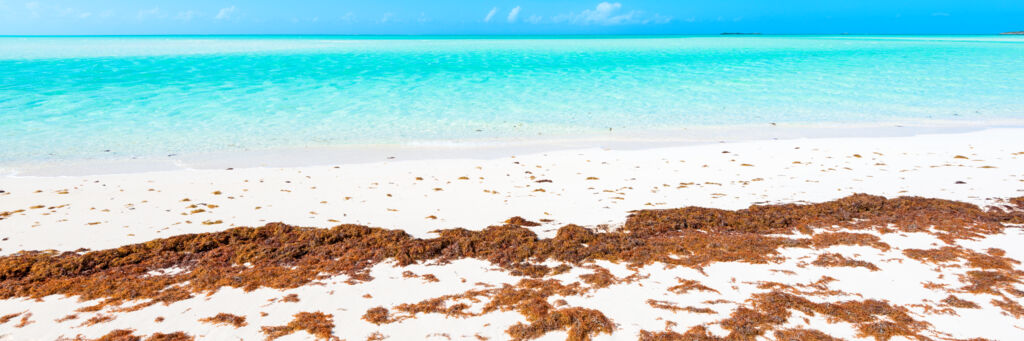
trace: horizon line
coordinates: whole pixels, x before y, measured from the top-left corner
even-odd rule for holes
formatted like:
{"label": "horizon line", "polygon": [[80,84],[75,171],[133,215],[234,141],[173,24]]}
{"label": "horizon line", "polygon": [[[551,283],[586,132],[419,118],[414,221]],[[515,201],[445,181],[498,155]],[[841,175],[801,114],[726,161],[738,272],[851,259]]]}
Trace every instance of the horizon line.
{"label": "horizon line", "polygon": [[635,36],[639,37],[648,36],[809,36],[813,35],[822,36],[959,36],[982,35],[1015,35],[1009,33],[1018,31],[1008,31],[996,33],[987,32],[983,33],[777,33],[743,32],[697,33],[662,33],[640,34],[631,33],[615,34],[585,33],[552,33],[548,34],[536,33],[502,34],[473,33],[467,34],[449,34],[445,33],[433,34],[371,34],[349,33],[237,33],[209,34],[199,33],[171,34],[0,34],[0,37],[158,37],[181,36],[209,37],[222,36],[328,36],[393,37],[397,36],[414,37],[420,36],[427,37],[481,37],[536,36]]}

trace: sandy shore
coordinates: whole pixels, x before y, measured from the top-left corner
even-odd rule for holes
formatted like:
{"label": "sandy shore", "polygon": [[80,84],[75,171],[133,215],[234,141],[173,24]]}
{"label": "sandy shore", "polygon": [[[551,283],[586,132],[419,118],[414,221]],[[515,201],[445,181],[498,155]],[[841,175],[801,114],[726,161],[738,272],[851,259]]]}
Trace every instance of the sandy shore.
{"label": "sandy shore", "polygon": [[[477,231],[516,215],[541,224],[529,228],[541,238],[553,238],[561,226],[572,223],[597,230],[615,230],[635,210],[696,206],[734,210],[757,204],[825,202],[860,192],[888,197],[915,196],[961,201],[981,206],[1006,205],[1005,199],[1024,196],[1024,129],[991,129],[967,133],[868,138],[857,137],[756,141],[631,150],[576,149],[479,159],[390,160],[386,162],[307,167],[188,170],[84,176],[0,178],[0,254],[11,255],[21,251],[106,249],[184,234],[222,231],[235,226],[260,226],[273,222],[312,227],[327,227],[348,223],[402,230],[420,239],[437,236],[430,231],[460,227]],[[602,311],[615,325],[613,332],[593,335],[598,339],[634,339],[643,331],[684,331],[704,323],[715,336],[729,333],[717,323],[755,294],[767,291],[757,283],[771,281],[798,286],[833,277],[828,288],[845,293],[827,299],[879,299],[905,308],[915,319],[932,324],[923,334],[936,338],[988,338],[1009,341],[1024,334],[1024,319],[994,305],[992,295],[962,292],[956,296],[980,304],[980,309],[957,309],[954,314],[930,312],[921,302],[939,302],[951,294],[945,288],[921,286],[929,282],[953,287],[970,267],[938,266],[907,257],[903,250],[948,245],[929,232],[888,233],[870,232],[892,247],[886,250],[858,245],[838,245],[823,249],[783,248],[779,260],[767,263],[716,262],[698,269],[649,264],[638,268],[601,260],[547,278],[569,284],[601,267],[617,278],[641,278],[591,290],[585,294],[557,296],[569,305]],[[500,311],[464,318],[433,314],[377,325],[362,318],[369,308],[393,306],[488,287],[517,284],[523,278],[482,259],[460,259],[448,264],[422,263],[397,268],[392,261],[374,265],[369,274],[375,279],[352,284],[348,275],[336,275],[288,290],[262,288],[249,292],[229,287],[204,295],[132,311],[116,311],[115,307],[79,312],[74,310],[99,303],[54,295],[38,300],[16,297],[0,301],[0,315],[20,313],[0,325],[0,336],[11,339],[97,338],[116,329],[134,329],[137,336],[182,331],[199,339],[262,339],[269,334],[260,327],[287,325],[296,313],[319,311],[333,316],[333,336],[351,340],[385,335],[391,339],[509,339],[508,328],[524,320],[518,311]],[[955,242],[957,246],[983,253],[992,248],[1002,249],[1007,259],[1024,262],[1024,231],[1011,227],[1004,232]],[[801,312],[785,326],[820,330],[844,339],[866,338],[852,324]],[[831,268],[806,265],[824,253],[836,253],[877,265],[877,271],[856,267]],[[673,296],[666,290],[683,279],[696,279],[713,290]],[[246,317],[245,326],[205,323],[199,320],[225,311]],[[695,313],[655,307],[648,299],[684,306],[706,305],[712,313]],[[1024,304],[1024,298],[1011,294],[1024,288],[1020,282],[1007,287],[1006,300]],[[541,333],[541,339],[566,339],[566,329]],[[300,330],[281,339],[305,339],[312,336]],[[97,316],[115,317],[95,323],[84,323]],[[281,299],[295,293],[299,301]],[[163,269],[173,274],[184,269]]]}

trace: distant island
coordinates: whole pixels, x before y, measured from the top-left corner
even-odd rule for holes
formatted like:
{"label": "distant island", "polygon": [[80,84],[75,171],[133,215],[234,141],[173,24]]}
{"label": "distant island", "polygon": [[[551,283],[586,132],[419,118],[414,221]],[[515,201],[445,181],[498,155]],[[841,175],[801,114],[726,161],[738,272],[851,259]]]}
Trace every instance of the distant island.
{"label": "distant island", "polygon": [[733,32],[724,32],[720,34],[723,35],[759,35],[762,33],[751,33]]}
{"label": "distant island", "polygon": [[1011,32],[1006,32],[1000,34],[1007,35],[1024,35],[1024,31],[1013,31]]}

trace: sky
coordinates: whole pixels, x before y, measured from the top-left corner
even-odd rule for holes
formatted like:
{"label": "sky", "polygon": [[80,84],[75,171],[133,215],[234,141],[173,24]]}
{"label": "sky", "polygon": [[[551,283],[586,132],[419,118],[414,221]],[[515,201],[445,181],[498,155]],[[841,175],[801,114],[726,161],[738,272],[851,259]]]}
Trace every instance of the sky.
{"label": "sky", "polygon": [[953,34],[995,33],[1024,30],[1024,0],[847,0],[843,1],[801,0],[629,0],[607,1],[581,0],[562,1],[542,0],[389,0],[359,1],[337,0],[183,0],[167,1],[143,0],[0,0],[0,35],[112,35],[191,34],[560,34],[716,34],[724,32],[779,34]]}

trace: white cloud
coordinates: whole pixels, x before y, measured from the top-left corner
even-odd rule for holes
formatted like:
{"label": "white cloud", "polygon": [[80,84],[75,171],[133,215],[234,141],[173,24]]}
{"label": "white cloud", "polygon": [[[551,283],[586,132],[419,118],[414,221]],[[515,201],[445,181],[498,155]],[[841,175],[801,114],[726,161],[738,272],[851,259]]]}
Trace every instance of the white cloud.
{"label": "white cloud", "polygon": [[34,1],[32,2],[25,3],[25,8],[30,12],[32,17],[39,17],[39,13],[38,12],[40,8],[40,3]]}
{"label": "white cloud", "polygon": [[229,6],[231,7],[222,8],[215,17],[215,19],[220,20],[224,20],[231,19],[231,18],[236,11],[236,7],[234,6]]}
{"label": "white cloud", "polygon": [[355,21],[355,16],[353,12],[347,12],[345,15],[339,18],[339,21],[346,23],[351,23]]}
{"label": "white cloud", "polygon": [[511,10],[508,15],[507,20],[507,21],[511,23],[516,21],[521,9],[521,6],[517,6]]}
{"label": "white cloud", "polygon": [[608,25],[631,24],[646,24],[650,23],[661,24],[670,22],[672,18],[657,14],[651,15],[645,15],[644,12],[634,10],[626,12],[621,12],[622,5],[619,3],[600,2],[594,9],[588,9],[578,13],[572,13],[559,15],[552,18],[553,22],[567,22],[572,24],[585,25]]}
{"label": "white cloud", "polygon": [[[81,20],[93,18],[108,18],[114,15],[112,10],[104,10],[98,12],[78,9],[73,7],[66,7],[62,5],[36,1],[30,1],[23,4],[28,16],[32,18],[51,18],[74,19]],[[140,20],[151,17],[166,17],[159,8],[151,8],[153,9],[139,11],[137,15]],[[10,9],[4,1],[0,0],[0,18],[10,17],[15,14],[15,11]],[[17,15],[26,15],[23,13],[17,13]]]}
{"label": "white cloud", "polygon": [[187,10],[189,11],[183,11],[178,13],[175,17],[176,20],[187,21],[189,21],[196,17],[197,13],[191,10]]}
{"label": "white cloud", "polygon": [[144,20],[153,17],[163,17],[164,15],[162,11],[157,7],[153,8],[139,11],[136,16],[138,20]]}
{"label": "white cloud", "polygon": [[648,18],[644,19],[643,23],[645,24],[649,23],[660,24],[665,24],[670,22],[674,19],[673,18],[669,16],[663,16],[657,13],[652,16]]}
{"label": "white cloud", "polygon": [[485,17],[484,20],[484,22],[490,22],[490,21],[494,16],[497,13],[498,9],[499,8],[495,7],[491,9]]}
{"label": "white cloud", "polygon": [[622,7],[621,3],[616,3],[602,2],[597,5],[595,9],[591,10],[589,9],[584,11],[579,15],[574,18],[574,21],[585,24],[589,24],[593,23],[600,24],[618,24],[632,19],[636,12],[632,11],[627,13],[616,15],[614,14]]}
{"label": "white cloud", "polygon": [[531,15],[531,16],[524,20],[524,21],[529,23],[536,24],[541,22],[543,18],[541,16],[537,15]]}
{"label": "white cloud", "polygon": [[393,21],[394,13],[388,12],[382,16],[382,17],[379,22],[382,23],[387,23]]}
{"label": "white cloud", "polygon": [[78,18],[82,19],[90,17],[93,13],[78,10],[70,7],[65,7],[58,5],[54,5],[44,4],[36,1],[32,1],[24,4],[25,7],[28,11],[31,17],[36,18],[43,16],[52,17],[59,17],[63,18],[68,17]]}

